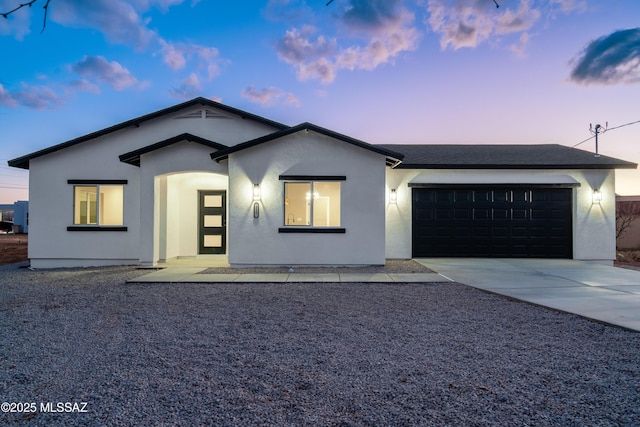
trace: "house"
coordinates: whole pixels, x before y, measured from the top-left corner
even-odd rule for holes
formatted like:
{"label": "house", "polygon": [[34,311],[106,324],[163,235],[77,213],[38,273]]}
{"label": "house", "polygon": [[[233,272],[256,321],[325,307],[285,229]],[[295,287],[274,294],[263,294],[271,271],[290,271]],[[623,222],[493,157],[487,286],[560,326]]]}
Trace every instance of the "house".
{"label": "house", "polygon": [[436,256],[517,257],[560,257],[611,263],[615,256],[615,168],[635,168],[637,164],[558,145],[373,145],[306,122],[292,127],[201,97],[8,161],[10,166],[29,169],[31,210],[29,256],[34,268],[128,264],[154,265],[182,257],[227,257],[231,266],[272,265],[383,265],[386,259]]}
{"label": "house", "polygon": [[11,224],[10,229],[12,232],[17,234],[28,233],[29,214],[28,209],[29,204],[28,201],[17,201],[12,204],[0,204],[0,221],[6,224]]}

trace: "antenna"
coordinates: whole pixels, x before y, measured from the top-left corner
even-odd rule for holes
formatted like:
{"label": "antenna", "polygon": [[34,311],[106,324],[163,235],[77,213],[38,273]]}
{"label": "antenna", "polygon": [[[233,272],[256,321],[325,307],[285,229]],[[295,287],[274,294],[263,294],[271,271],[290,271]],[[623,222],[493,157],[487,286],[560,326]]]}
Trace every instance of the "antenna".
{"label": "antenna", "polygon": [[589,131],[593,134],[595,135],[595,157],[599,157],[600,156],[598,150],[598,135],[603,133],[607,131],[608,129],[608,122],[605,122],[605,127],[603,127],[599,124],[596,124],[594,128],[592,124],[590,124],[590,126]]}

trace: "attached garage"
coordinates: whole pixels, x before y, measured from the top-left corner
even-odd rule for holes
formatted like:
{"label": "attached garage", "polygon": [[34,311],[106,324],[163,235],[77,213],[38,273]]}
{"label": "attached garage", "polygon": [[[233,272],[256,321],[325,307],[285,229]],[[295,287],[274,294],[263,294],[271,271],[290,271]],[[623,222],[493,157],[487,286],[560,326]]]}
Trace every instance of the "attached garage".
{"label": "attached garage", "polygon": [[412,187],[412,257],[478,257],[521,258],[525,257],[546,258],[572,258],[572,188],[507,186],[454,186]]}
{"label": "attached garage", "polygon": [[636,168],[634,163],[556,144],[524,145],[478,145],[407,144],[381,146],[405,154],[402,162],[387,170],[386,258],[437,257],[537,258],[569,258],[610,264],[615,257],[615,169]]}

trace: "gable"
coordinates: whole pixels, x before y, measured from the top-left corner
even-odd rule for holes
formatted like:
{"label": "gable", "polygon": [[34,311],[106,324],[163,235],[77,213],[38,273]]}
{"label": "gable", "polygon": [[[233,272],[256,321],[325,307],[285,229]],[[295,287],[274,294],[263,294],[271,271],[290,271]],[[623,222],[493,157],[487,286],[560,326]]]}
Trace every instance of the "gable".
{"label": "gable", "polygon": [[404,156],[397,152],[367,143],[327,129],[305,122],[305,123],[263,136],[211,154],[211,158],[217,162],[219,162],[227,159],[229,155],[244,150],[267,143],[278,140],[291,135],[304,132],[305,133],[313,132],[378,154],[385,156],[388,165],[395,165],[399,163]]}
{"label": "gable", "polygon": [[187,133],[185,133],[144,147],[139,149],[128,152],[119,156],[120,161],[126,163],[140,167],[140,157],[143,155],[151,152],[160,149],[170,146],[179,142],[186,141],[193,142],[218,150],[228,148],[227,146]]}
{"label": "gable", "polygon": [[[260,134],[271,133],[275,130],[286,129],[288,126],[205,98],[199,97],[189,101],[123,122],[41,150],[10,160],[7,165],[14,167],[28,169],[30,160],[80,144],[114,134],[125,129],[135,129],[151,122],[160,123],[159,118],[164,120],[173,117],[173,121],[167,124],[164,135],[161,131],[158,135],[149,135],[146,146],[159,140],[165,140],[169,136],[180,132],[176,132],[175,127],[182,129],[185,133],[193,128],[205,133],[208,126],[216,120],[222,122],[232,119],[247,120],[259,125],[255,130],[245,126],[246,132],[233,136],[237,138],[237,143]],[[200,119],[200,121],[188,124],[195,119]],[[178,114],[183,110],[185,114]],[[179,122],[185,122],[178,126]]]}

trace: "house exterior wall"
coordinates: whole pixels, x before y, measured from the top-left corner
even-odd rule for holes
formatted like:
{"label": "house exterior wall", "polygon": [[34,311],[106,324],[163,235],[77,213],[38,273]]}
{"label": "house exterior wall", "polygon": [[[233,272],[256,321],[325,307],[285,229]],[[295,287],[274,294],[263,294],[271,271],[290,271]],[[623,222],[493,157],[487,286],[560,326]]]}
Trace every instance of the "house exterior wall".
{"label": "house exterior wall", "polygon": [[[580,184],[573,189],[573,258],[608,263],[615,259],[615,175],[613,170],[471,170],[467,169],[423,170],[388,169],[386,184],[387,199],[391,189],[397,189],[397,204],[386,204],[386,257],[392,259],[411,259],[412,223],[412,204],[410,183],[467,184],[516,184],[523,183],[558,184],[572,182]],[[594,204],[592,199],[593,189],[600,189],[603,195],[602,203]]]}
{"label": "house exterior wall", "polygon": [[[34,268],[44,268],[155,263],[160,257],[160,224],[161,219],[160,200],[154,195],[175,191],[175,187],[163,186],[156,176],[185,171],[206,171],[226,174],[226,168],[212,162],[209,155],[214,149],[195,143],[176,144],[141,156],[141,168],[120,162],[118,156],[156,143],[183,133],[190,133],[229,146],[270,133],[277,129],[263,123],[252,121],[221,111],[208,118],[191,117],[192,112],[202,111],[202,107],[193,107],[99,137],[30,160],[30,182],[29,257]],[[73,186],[66,181],[79,179],[94,180],[127,180],[124,190],[124,224],[128,231],[68,231],[67,227],[73,225]],[[168,235],[171,242],[177,240],[176,233]],[[165,251],[164,256],[173,255]]]}
{"label": "house exterior wall", "polygon": [[[229,263],[233,266],[264,265],[381,265],[385,263],[384,244],[384,203],[385,157],[362,148],[310,131],[297,133],[231,154],[228,159],[229,169]],[[284,227],[284,181],[278,178],[282,175],[303,175],[346,176],[346,180],[341,181],[341,217],[340,226],[346,230],[344,234],[282,233],[278,229]],[[254,219],[252,191],[254,183],[260,183],[261,194],[259,217]]]}
{"label": "house exterior wall", "polygon": [[[87,144],[31,160],[29,179],[30,216],[29,257],[34,268],[46,268],[105,265],[116,264],[134,264],[138,262],[139,232],[139,186],[138,171],[128,165],[121,163],[106,144],[88,143]],[[109,179],[128,180],[124,187],[124,224],[128,231],[68,231],[67,226],[73,226],[74,186],[66,181],[75,179],[105,180]]]}

